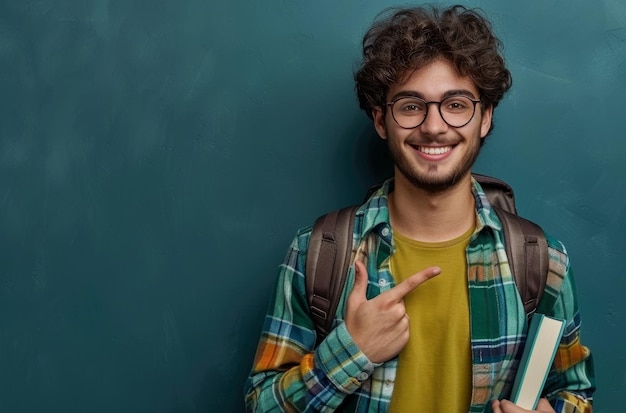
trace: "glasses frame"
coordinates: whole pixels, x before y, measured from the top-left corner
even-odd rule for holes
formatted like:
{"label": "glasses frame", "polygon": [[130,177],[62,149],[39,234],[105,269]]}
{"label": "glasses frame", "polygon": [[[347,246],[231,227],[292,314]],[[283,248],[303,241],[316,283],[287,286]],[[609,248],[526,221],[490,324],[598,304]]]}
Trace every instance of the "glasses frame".
{"label": "glasses frame", "polygon": [[[436,104],[442,120],[449,126],[453,128],[460,128],[465,126],[471,122],[476,112],[476,104],[481,103],[480,99],[475,100],[468,96],[463,94],[459,94],[446,97],[440,101],[427,101],[416,96],[402,96],[397,98],[390,102],[385,103],[385,106],[390,107],[392,117],[398,126],[404,129],[413,129],[417,128],[423,124],[427,117],[429,112],[429,108],[431,104]],[[412,127],[405,127],[400,124],[396,118],[394,113],[393,106],[399,101],[406,98],[416,99],[424,102],[426,107],[423,119],[420,123]],[[452,125],[446,120],[441,111],[441,104],[446,100],[455,97],[461,97],[466,98],[473,103],[472,107],[473,111],[471,116],[467,122],[458,126]]]}

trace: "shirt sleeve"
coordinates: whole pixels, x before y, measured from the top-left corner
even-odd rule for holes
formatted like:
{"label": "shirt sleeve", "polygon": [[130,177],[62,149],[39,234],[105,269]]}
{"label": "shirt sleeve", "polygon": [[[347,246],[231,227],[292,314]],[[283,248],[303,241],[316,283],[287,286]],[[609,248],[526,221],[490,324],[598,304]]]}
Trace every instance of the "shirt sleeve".
{"label": "shirt sleeve", "polygon": [[280,268],[275,290],[268,309],[251,372],[245,384],[245,403],[248,412],[332,412],[370,376],[375,367],[356,345],[342,322],[315,348],[316,335],[313,321],[310,317],[305,288],[304,271],[310,231],[301,231],[292,243]]}
{"label": "shirt sleeve", "polygon": [[589,413],[593,412],[592,403],[592,396],[595,389],[595,379],[593,361],[590,350],[581,343],[581,319],[579,311],[575,280],[568,256],[563,245],[554,240],[549,238],[550,265],[545,293],[540,305],[538,311],[559,319],[565,320],[564,333],[557,351],[552,371],[547,379],[544,392],[554,407],[557,413]]}

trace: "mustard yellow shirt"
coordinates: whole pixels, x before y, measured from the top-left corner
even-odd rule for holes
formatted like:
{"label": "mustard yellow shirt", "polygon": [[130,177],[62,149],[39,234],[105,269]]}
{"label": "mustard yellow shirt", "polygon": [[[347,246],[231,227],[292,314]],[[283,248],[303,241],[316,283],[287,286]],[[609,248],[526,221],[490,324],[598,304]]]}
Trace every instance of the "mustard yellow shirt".
{"label": "mustard yellow shirt", "polygon": [[471,400],[472,374],[466,249],[473,231],[473,226],[463,235],[453,240],[437,243],[423,243],[394,233],[395,252],[391,258],[392,274],[398,283],[420,270],[430,266],[439,266],[442,270],[441,274],[421,285],[405,297],[405,304],[410,323],[410,340],[399,356],[397,375],[389,412],[394,413],[421,412],[428,413],[467,413]]}

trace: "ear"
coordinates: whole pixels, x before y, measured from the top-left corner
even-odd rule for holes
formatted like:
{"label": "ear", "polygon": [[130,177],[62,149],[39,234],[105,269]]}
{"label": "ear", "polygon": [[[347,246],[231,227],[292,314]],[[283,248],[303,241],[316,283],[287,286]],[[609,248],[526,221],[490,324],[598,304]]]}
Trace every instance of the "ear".
{"label": "ear", "polygon": [[378,134],[382,139],[386,139],[385,118],[385,113],[381,107],[376,106],[372,108],[372,116],[375,128]]}
{"label": "ear", "polygon": [[481,114],[481,129],[480,136],[481,138],[485,138],[491,128],[492,122],[493,107],[491,104],[490,106],[484,109]]}

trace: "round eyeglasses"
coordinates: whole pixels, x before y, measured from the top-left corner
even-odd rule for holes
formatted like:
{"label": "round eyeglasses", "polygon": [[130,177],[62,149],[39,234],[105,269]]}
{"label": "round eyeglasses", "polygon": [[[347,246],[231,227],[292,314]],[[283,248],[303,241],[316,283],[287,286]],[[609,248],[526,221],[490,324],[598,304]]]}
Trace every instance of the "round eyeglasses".
{"label": "round eyeglasses", "polygon": [[481,100],[474,100],[464,95],[452,95],[440,101],[426,101],[420,98],[412,96],[401,97],[391,102],[385,104],[391,108],[392,116],[398,125],[405,129],[413,129],[419,127],[425,120],[428,113],[429,104],[436,104],[440,114],[445,123],[452,127],[458,128],[467,125],[472,119],[475,113],[475,106]]}

